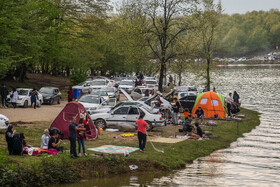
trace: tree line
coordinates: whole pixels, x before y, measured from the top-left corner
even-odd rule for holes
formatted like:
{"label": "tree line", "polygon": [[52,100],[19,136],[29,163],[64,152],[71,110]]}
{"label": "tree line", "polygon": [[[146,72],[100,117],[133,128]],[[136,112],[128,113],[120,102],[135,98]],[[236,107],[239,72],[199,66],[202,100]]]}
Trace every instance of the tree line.
{"label": "tree line", "polygon": [[251,12],[243,15],[235,14],[230,16],[222,14],[222,8],[220,4],[216,4],[211,0],[140,0],[122,1],[117,13],[113,13],[109,0],[96,1],[86,0],[73,1],[69,0],[10,0],[0,2],[0,22],[1,26],[0,33],[0,79],[15,79],[22,82],[25,78],[27,72],[33,72],[46,74],[82,77],[89,75],[112,75],[125,72],[143,72],[149,74],[159,73],[159,86],[162,88],[164,78],[169,70],[176,72],[181,76],[184,70],[191,67],[194,63],[192,59],[201,58],[206,60],[205,72],[207,84],[210,88],[210,68],[213,56],[226,56],[243,55],[262,50],[266,48],[275,48],[280,42],[280,27],[279,22],[280,14],[278,10],[272,10],[268,12]]}

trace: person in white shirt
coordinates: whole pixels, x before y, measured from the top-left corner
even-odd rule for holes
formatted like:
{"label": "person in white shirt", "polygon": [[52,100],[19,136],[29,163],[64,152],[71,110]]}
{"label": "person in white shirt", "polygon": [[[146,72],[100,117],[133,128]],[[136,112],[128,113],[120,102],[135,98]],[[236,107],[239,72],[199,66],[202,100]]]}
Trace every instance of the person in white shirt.
{"label": "person in white shirt", "polygon": [[41,141],[41,148],[44,149],[48,149],[48,145],[50,138],[49,131],[50,130],[46,129],[45,128],[44,133],[42,136]]}
{"label": "person in white shirt", "polygon": [[18,93],[16,89],[14,87],[13,89],[10,93],[10,101],[13,106],[13,108],[16,108],[16,104],[18,99]]}
{"label": "person in white shirt", "polygon": [[228,116],[232,117],[231,116],[231,108],[233,101],[232,97],[232,93],[228,93],[230,94],[226,97],[225,101],[227,106],[228,114]]}

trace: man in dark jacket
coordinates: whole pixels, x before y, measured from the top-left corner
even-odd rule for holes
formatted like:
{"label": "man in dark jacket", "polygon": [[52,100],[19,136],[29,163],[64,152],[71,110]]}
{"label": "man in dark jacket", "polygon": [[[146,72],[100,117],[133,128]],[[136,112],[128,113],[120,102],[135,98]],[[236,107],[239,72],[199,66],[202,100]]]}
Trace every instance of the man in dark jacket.
{"label": "man in dark jacket", "polygon": [[7,88],[3,83],[2,86],[0,90],[2,105],[3,109],[4,107],[7,108],[8,107],[7,96],[9,93]]}
{"label": "man in dark jacket", "polygon": [[69,134],[70,146],[70,150],[71,158],[77,158],[76,146],[77,130],[81,130],[82,131],[87,129],[78,127],[78,124],[76,124],[76,117],[75,115],[72,119],[71,123],[69,125]]}

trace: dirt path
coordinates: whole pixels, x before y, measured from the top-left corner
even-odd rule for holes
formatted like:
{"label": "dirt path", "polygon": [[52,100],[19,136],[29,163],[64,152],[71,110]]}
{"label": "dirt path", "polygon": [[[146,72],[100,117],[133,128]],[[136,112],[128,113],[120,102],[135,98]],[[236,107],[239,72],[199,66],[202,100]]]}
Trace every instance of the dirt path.
{"label": "dirt path", "polygon": [[66,101],[62,101],[60,105],[42,105],[40,108],[34,109],[30,107],[26,108],[22,108],[20,107],[15,109],[11,108],[6,109],[2,108],[0,108],[0,114],[3,114],[8,117],[10,122],[14,122],[21,121],[25,122],[44,121],[52,121],[56,117],[66,104],[67,103]]}

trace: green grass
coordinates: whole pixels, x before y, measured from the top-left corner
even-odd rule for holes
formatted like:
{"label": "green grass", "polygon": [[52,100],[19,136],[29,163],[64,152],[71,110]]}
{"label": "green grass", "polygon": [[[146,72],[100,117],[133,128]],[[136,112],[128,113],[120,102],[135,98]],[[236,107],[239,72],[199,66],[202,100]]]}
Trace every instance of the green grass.
{"label": "green grass", "polygon": [[[128,168],[128,164],[135,164],[139,166],[138,171],[170,171],[175,169],[179,169],[184,167],[186,163],[189,163],[199,157],[206,156],[216,150],[228,147],[230,143],[236,140],[244,133],[249,132],[258,125],[260,124],[259,117],[259,113],[252,110],[242,109],[241,113],[247,116],[241,122],[225,121],[221,120],[217,121],[217,126],[212,129],[214,137],[208,140],[199,141],[197,140],[186,140],[182,142],[174,144],[154,143],[155,147],[159,149],[163,149],[164,153],[158,152],[154,150],[148,141],[144,154],[138,151],[131,153],[129,157],[115,156],[117,157],[95,157],[89,156],[74,160],[70,159],[69,153],[65,153],[61,155],[53,156],[45,155],[41,157],[19,156],[7,156],[6,145],[3,132],[0,141],[0,146],[5,152],[0,155],[0,162],[10,163],[5,168],[13,171],[18,174],[19,169],[34,173],[34,171],[27,168],[33,168],[38,173],[34,176],[34,180],[39,179],[44,181],[46,176],[39,172],[44,172],[38,168],[43,168],[50,164],[54,170],[64,168],[68,168],[71,172],[74,167],[77,172],[73,174],[71,179],[66,179],[66,175],[60,174],[60,180],[52,180],[54,184],[58,183],[71,182],[77,180],[81,177],[85,178],[90,177],[98,177],[110,174],[117,174],[130,172]],[[137,137],[123,138],[113,138],[122,132],[109,132],[103,131],[97,140],[86,141],[86,148],[95,147],[108,144],[138,147],[138,142]],[[35,122],[31,124],[19,124],[16,128],[18,133],[24,133],[28,144],[35,146],[39,146],[41,137],[43,130],[49,126],[50,122]],[[178,131],[180,127],[168,125],[162,129],[148,134],[151,135],[160,135],[165,137],[174,136],[175,133],[179,134]],[[69,140],[64,140],[62,145],[65,149],[69,149]],[[48,173],[48,177],[56,176],[58,173]],[[87,151],[88,154],[93,154],[93,152]]]}

